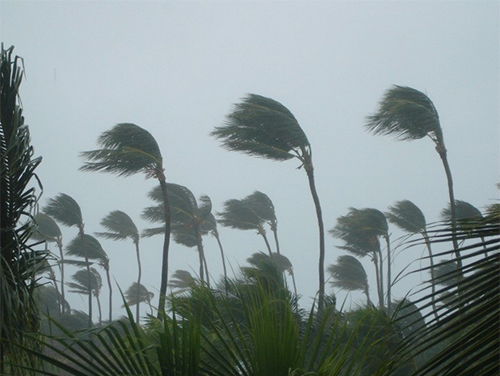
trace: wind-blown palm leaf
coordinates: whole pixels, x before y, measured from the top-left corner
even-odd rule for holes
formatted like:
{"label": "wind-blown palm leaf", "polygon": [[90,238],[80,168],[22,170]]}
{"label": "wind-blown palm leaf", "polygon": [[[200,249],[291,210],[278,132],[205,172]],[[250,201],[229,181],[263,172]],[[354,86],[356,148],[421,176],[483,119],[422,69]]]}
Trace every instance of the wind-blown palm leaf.
{"label": "wind-blown palm leaf", "polygon": [[349,291],[361,290],[367,297],[367,304],[370,305],[369,288],[367,274],[361,262],[354,257],[349,255],[342,255],[337,258],[336,264],[330,265],[327,269],[333,279],[330,283],[333,287],[337,287]]}
{"label": "wind-blown palm leaf", "polygon": [[185,270],[177,270],[172,274],[169,285],[171,288],[176,290],[176,293],[182,293],[188,291],[194,284],[198,283],[197,279],[192,276],[191,273]]}
{"label": "wind-blown palm leaf", "polygon": [[245,200],[231,199],[224,202],[224,211],[216,213],[219,217],[218,221],[222,226],[243,230],[258,230],[262,228],[263,221]]}
{"label": "wind-blown palm leaf", "polygon": [[[226,125],[215,129],[211,134],[222,142],[223,147],[231,151],[237,151],[250,155],[280,161],[288,160],[292,158],[297,158],[306,172],[312,197],[315,206],[319,232],[319,274],[318,307],[323,307],[324,289],[324,262],[325,256],[324,227],[320,202],[315,183],[311,146],[305,134],[293,114],[282,104],[272,99],[250,93],[240,103],[235,105],[233,110],[226,118]],[[272,253],[269,246],[269,253]]]}
{"label": "wind-blown palm leaf", "polygon": [[386,216],[388,221],[394,224],[402,230],[412,234],[417,234],[425,231],[427,223],[423,212],[412,202],[408,200],[403,200],[395,202],[395,204],[389,207]]}
{"label": "wind-blown palm leaf", "polygon": [[275,210],[273,203],[269,197],[265,194],[259,191],[255,191],[254,193],[246,197],[244,200],[248,201],[252,209],[256,212],[259,217],[269,224],[270,228],[274,235],[277,253],[280,253],[279,243],[277,233],[277,220]]}
{"label": "wind-blown palm leaf", "polygon": [[90,151],[82,152],[81,155],[87,162],[79,169],[83,171],[100,171],[115,174],[121,176],[129,176],[138,173],[146,172],[147,176],[156,177],[162,173],[162,156],[158,145],[155,139],[149,132],[134,124],[128,123],[118,124],[108,131],[102,133],[97,142],[101,149]]}
{"label": "wind-blown palm leaf", "polygon": [[[131,306],[138,304],[142,302],[150,303],[151,299],[154,297],[154,293],[148,291],[146,287],[142,284],[138,285],[137,282],[133,282],[130,287],[126,290],[124,295],[127,303],[130,307]],[[139,293],[136,292],[139,291]]]}
{"label": "wind-blown palm leaf", "polygon": [[122,240],[131,239],[134,243],[138,242],[140,237],[139,232],[135,224],[130,217],[126,213],[116,210],[111,212],[105,217],[101,220],[100,224],[108,231],[106,232],[96,232],[96,235],[107,239],[116,240]]}
{"label": "wind-blown palm leaf", "polygon": [[40,184],[33,186],[33,179],[37,179],[35,171],[41,161],[40,157],[35,158],[33,146],[31,145],[29,128],[25,123],[19,95],[19,90],[22,80],[24,63],[22,58],[13,55],[13,46],[5,50],[2,43],[0,54],[0,204],[0,375],[7,371],[4,367],[6,360],[31,362],[32,358],[24,355],[16,345],[29,344],[27,333],[37,330],[39,320],[37,308],[32,296],[36,284],[31,275],[27,275],[28,270],[22,268],[21,259],[32,252],[30,238],[33,232],[33,218],[40,193],[43,189]]}
{"label": "wind-blown palm leaf", "polygon": [[82,236],[77,236],[67,245],[66,250],[66,254],[71,256],[75,256],[84,258],[86,257],[90,259],[97,260],[102,260],[108,257],[107,256],[100,243],[97,239],[90,235],[85,234]]}
{"label": "wind-blown palm leaf", "polygon": [[70,196],[64,193],[60,193],[54,198],[49,199],[47,205],[42,209],[45,213],[53,218],[60,223],[69,227],[77,227],[80,231],[83,227],[83,220],[82,213],[80,207],[76,201]]}
{"label": "wind-blown palm leaf", "polygon": [[44,240],[48,242],[59,242],[62,237],[62,234],[60,229],[56,222],[48,215],[40,212],[34,217],[34,221],[36,224],[36,229],[33,233],[32,238],[39,240]]}
{"label": "wind-blown palm leaf", "polygon": [[[496,329],[500,324],[500,228],[497,211],[494,215],[485,217],[482,225],[477,227],[474,232],[459,230],[457,235],[468,238],[470,245],[461,247],[461,267],[453,260],[448,264],[455,265],[455,270],[443,274],[438,281],[446,286],[434,292],[430,292],[414,302],[422,308],[429,308],[432,297],[441,304],[438,313],[439,319],[431,319],[432,312],[423,315],[428,322],[427,326],[407,337],[403,354],[421,354],[430,349],[438,348],[438,351],[419,368],[415,375],[435,375],[450,374],[462,376],[469,375],[491,375],[500,373],[500,364],[498,360],[498,352],[500,348],[500,338]],[[443,237],[450,239],[453,234],[447,222],[438,230]],[[444,252],[440,256],[455,255],[455,250]],[[456,278],[458,273],[462,278]]]}

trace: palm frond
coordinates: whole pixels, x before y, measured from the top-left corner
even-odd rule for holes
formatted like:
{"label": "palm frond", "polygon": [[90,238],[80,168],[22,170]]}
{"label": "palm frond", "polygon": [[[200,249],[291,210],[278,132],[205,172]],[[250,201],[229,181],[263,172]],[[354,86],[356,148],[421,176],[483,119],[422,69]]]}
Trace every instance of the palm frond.
{"label": "palm frond", "polygon": [[424,215],[420,209],[412,202],[408,200],[402,200],[397,202],[388,208],[388,212],[385,213],[388,221],[394,224],[402,230],[412,234],[416,234],[425,230],[426,226],[426,220]]}
{"label": "palm frond", "polygon": [[34,239],[47,241],[48,242],[57,242],[61,240],[62,234],[60,229],[56,222],[49,215],[39,212],[34,218],[35,226],[36,226],[32,236]]}
{"label": "palm frond", "polygon": [[85,234],[83,235],[78,235],[67,245],[66,250],[67,255],[74,256],[91,259],[100,260],[104,260],[108,258],[106,253],[97,239],[90,235]]}
{"label": "palm frond", "polygon": [[42,209],[45,213],[53,218],[60,223],[69,227],[75,227],[80,228],[83,224],[83,220],[82,213],[80,207],[76,201],[70,196],[64,193],[60,193],[54,198],[49,199],[47,205]]}
{"label": "palm frond", "polygon": [[354,257],[349,255],[342,255],[337,258],[337,262],[329,266],[327,270],[334,279],[330,282],[332,286],[347,290],[348,291],[353,291],[360,290],[364,292],[368,292],[368,280],[366,272],[361,262]]}
{"label": "palm frond", "polygon": [[367,121],[365,125],[366,129],[376,135],[390,135],[400,140],[413,140],[420,139],[428,135],[436,139],[442,138],[441,132],[441,128],[438,115],[433,103],[424,93],[409,87],[398,86],[394,86],[387,91],[380,102],[378,111],[374,114],[367,117]]}
{"label": "palm frond", "polygon": [[247,201],[234,199],[231,199],[224,202],[224,211],[217,213],[219,217],[218,223],[226,227],[230,227],[236,229],[244,230],[257,229],[261,228],[263,221],[249,205]]}
{"label": "palm frond", "polygon": [[138,230],[135,224],[131,218],[126,213],[116,210],[111,212],[105,217],[100,222],[101,226],[108,230],[107,232],[96,232],[96,235],[107,239],[116,240],[125,240],[128,238],[132,239],[135,244],[139,241],[140,235]]}

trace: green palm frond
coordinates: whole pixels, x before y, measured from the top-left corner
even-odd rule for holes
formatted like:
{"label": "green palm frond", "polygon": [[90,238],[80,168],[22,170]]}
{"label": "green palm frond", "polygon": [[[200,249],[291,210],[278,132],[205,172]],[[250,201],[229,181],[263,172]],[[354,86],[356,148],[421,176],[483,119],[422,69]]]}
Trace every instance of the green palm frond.
{"label": "green palm frond", "polygon": [[116,240],[121,240],[132,239],[135,244],[139,241],[140,235],[138,230],[135,224],[131,218],[125,213],[118,210],[116,210],[111,212],[105,217],[100,222],[101,226],[108,230],[107,232],[96,232],[96,235],[107,239]]}
{"label": "green palm frond", "polygon": [[182,293],[189,290],[192,287],[199,281],[191,275],[191,273],[185,270],[176,270],[172,275],[170,280],[169,285],[172,289],[175,289],[177,293]]}
{"label": "green palm frond", "polygon": [[144,129],[134,124],[128,123],[122,123],[116,125],[111,129],[102,133],[97,142],[101,149],[90,151],[82,152],[81,155],[86,161],[80,170],[85,171],[99,171],[114,174],[121,176],[129,176],[138,173],[146,173],[146,176],[157,177],[163,174],[162,159],[161,153],[158,144],[152,135]]}
{"label": "green palm frond", "polygon": [[34,239],[47,241],[48,242],[59,242],[62,237],[62,234],[60,229],[56,222],[48,215],[40,212],[33,218],[36,226],[32,236]]}
{"label": "green palm frond", "polygon": [[82,213],[80,207],[76,201],[70,196],[64,193],[60,193],[54,198],[49,199],[47,205],[42,209],[45,213],[53,218],[60,223],[69,227],[76,227],[80,229],[83,227],[83,220]]}
{"label": "green palm frond", "polygon": [[441,140],[442,136],[438,114],[432,102],[424,93],[409,87],[398,86],[394,86],[387,91],[380,102],[378,111],[374,114],[367,117],[367,122],[364,127],[369,131],[377,135],[390,135],[400,140],[413,140],[420,139],[428,135],[433,139]]}
{"label": "green palm frond", "polygon": [[302,154],[300,151],[310,146],[305,134],[293,114],[282,104],[272,99],[250,93],[240,103],[235,105],[233,110],[227,117],[225,126],[215,128],[211,135],[222,141],[223,146],[228,150],[242,152],[250,155],[277,160],[287,160]]}
{"label": "green palm frond", "polygon": [[[482,222],[483,216],[480,210],[471,204],[465,201],[459,200],[455,200],[455,206],[457,226],[463,229],[473,229],[476,225],[480,225]],[[442,210],[440,214],[443,221],[451,222],[451,208],[448,203],[448,206]]]}
{"label": "green palm frond", "polygon": [[75,282],[68,282],[68,287],[70,288],[69,292],[88,295],[90,293],[98,296],[102,286],[102,279],[98,271],[94,268],[90,268],[90,275],[87,269],[83,269],[79,270],[71,277]]}
{"label": "green palm frond", "polygon": [[144,302],[149,303],[152,299],[154,297],[154,293],[148,291],[146,287],[141,284],[137,284],[137,282],[133,282],[130,287],[126,290],[124,294],[126,302],[129,306],[137,305],[136,304]]}
{"label": "green palm frond", "polygon": [[408,200],[402,200],[395,203],[395,204],[389,207],[386,216],[388,221],[394,224],[402,230],[412,234],[416,234],[426,230],[426,220],[422,211],[412,202]]}
{"label": "green palm frond", "polygon": [[329,266],[327,270],[334,279],[330,282],[333,287],[337,287],[349,291],[353,291],[360,290],[364,292],[368,292],[368,280],[366,272],[360,261],[354,257],[349,255],[342,255],[337,258],[337,262]]}
{"label": "green palm frond", "polygon": [[219,217],[218,221],[222,226],[243,230],[250,230],[252,229],[259,230],[262,226],[263,221],[245,200],[231,199],[224,202],[224,211],[217,213]]}
{"label": "green palm frond", "polygon": [[84,234],[76,237],[67,245],[66,250],[66,254],[71,256],[75,256],[83,258],[87,257],[89,259],[100,260],[104,260],[108,258],[106,253],[97,239],[90,235]]}

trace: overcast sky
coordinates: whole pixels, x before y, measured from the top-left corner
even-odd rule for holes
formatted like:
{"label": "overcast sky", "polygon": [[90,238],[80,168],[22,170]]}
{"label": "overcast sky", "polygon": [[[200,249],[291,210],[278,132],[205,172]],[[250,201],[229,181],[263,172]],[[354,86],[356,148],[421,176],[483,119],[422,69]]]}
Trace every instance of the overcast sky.
{"label": "overcast sky", "polygon": [[[299,292],[305,305],[317,290],[318,237],[316,217],[306,175],[297,160],[273,162],[226,151],[208,133],[225,122],[225,116],[247,92],[268,96],[284,104],[295,115],[312,145],[317,187],[322,205],[326,231],[351,207],[372,207],[384,211],[397,200],[410,199],[422,209],[429,223],[435,221],[448,202],[446,181],[442,163],[429,138],[407,143],[372,135],[364,130],[365,117],[374,112],[384,92],[394,84],[413,87],[428,94],[439,112],[458,199],[468,201],[480,209],[498,200],[499,164],[499,3],[495,1],[352,1],[295,2],[189,1],[66,1],[0,1],[1,41],[25,59],[26,76],[20,92],[36,153],[44,158],[37,172],[43,184],[42,206],[61,191],[73,197],[81,206],[88,234],[103,230],[98,222],[113,209],[128,212],[141,230],[151,225],[139,218],[143,208],[151,204],[146,194],[158,183],[141,175],[126,178],[77,171],[82,164],[79,152],[95,149],[98,136],[119,122],[132,122],[148,130],[156,139],[162,151],[168,181],[186,186],[198,197],[204,193],[212,198],[214,212],[221,211],[224,200],[244,197],[259,189],[273,200],[278,216],[281,248],[294,264]],[[254,252],[266,250],[263,241],[254,232],[219,228],[227,257],[235,271]],[[100,240],[110,257],[112,275],[124,290],[136,279],[137,269],[133,244]],[[157,295],[160,281],[162,237],[142,240],[143,284]],[[171,243],[170,273],[177,269],[198,270],[197,251]],[[216,277],[223,271],[215,239],[206,236],[204,241],[210,272]],[[335,247],[342,243],[326,235],[326,264],[332,264],[342,252]],[[396,271],[423,254],[423,248],[402,252],[396,259]],[[416,281],[396,285],[393,294],[401,298]],[[71,297],[72,308],[86,310],[83,298]],[[76,235],[76,230],[63,228],[65,245]],[[361,294],[352,294],[352,302],[365,302]],[[372,262],[364,260],[365,269],[372,274]],[[391,227],[394,239],[403,234]],[[108,291],[103,287],[103,302]],[[115,306],[122,304],[118,295]]]}

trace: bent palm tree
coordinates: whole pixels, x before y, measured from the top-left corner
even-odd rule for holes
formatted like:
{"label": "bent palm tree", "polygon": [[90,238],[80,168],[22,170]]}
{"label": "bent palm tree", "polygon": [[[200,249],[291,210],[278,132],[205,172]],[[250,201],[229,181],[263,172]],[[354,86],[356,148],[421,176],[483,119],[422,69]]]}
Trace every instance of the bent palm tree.
{"label": "bent palm tree", "polygon": [[315,206],[319,231],[319,278],[318,307],[322,309],[324,296],[324,259],[325,255],[324,228],[321,208],[314,177],[314,169],[312,161],[312,148],[305,134],[294,115],[282,104],[272,99],[250,93],[241,103],[235,105],[234,109],[227,117],[227,125],[220,127],[216,127],[211,135],[222,141],[223,146],[230,151],[237,151],[250,155],[279,161],[283,161],[297,158],[306,171],[312,196]]}
{"label": "bent palm tree", "polygon": [[394,136],[399,140],[409,141],[423,138],[427,136],[435,143],[437,152],[441,158],[446,174],[448,185],[448,192],[450,204],[452,234],[452,240],[456,254],[458,264],[462,262],[459,256],[458,244],[455,232],[456,213],[453,186],[453,181],[451,171],[447,157],[447,151],[445,146],[443,134],[438,114],[433,102],[423,93],[410,87],[394,86],[385,93],[385,94],[379,105],[378,111],[374,114],[367,117],[366,129],[376,135],[389,135]]}
{"label": "bent palm tree", "polygon": [[[127,303],[129,306],[138,305],[142,302],[147,303],[150,308],[151,316],[153,313],[151,302],[152,298],[154,297],[154,293],[148,291],[144,285],[133,282],[131,286],[126,290],[124,295]],[[139,318],[136,318],[136,323],[139,323]]]}
{"label": "bent palm tree", "polygon": [[165,307],[165,298],[168,280],[168,262],[170,231],[170,209],[162,156],[157,142],[149,132],[134,124],[122,123],[115,126],[108,131],[102,133],[97,142],[101,149],[83,152],[80,154],[86,161],[80,170],[85,171],[99,171],[124,176],[128,176],[138,173],[144,173],[147,178],[156,178],[159,182],[162,192],[164,221],[165,225],[161,276],[160,295],[158,309],[158,317],[161,318]]}
{"label": "bent palm tree", "polygon": [[221,255],[224,276],[224,280],[227,280],[228,276],[227,275],[227,271],[224,252],[219,233],[217,229],[217,221],[212,213],[210,213],[202,224],[202,230],[210,233],[215,237],[218,244]]}
{"label": "bent palm tree", "polygon": [[199,282],[191,274],[191,273],[185,270],[177,270],[173,273],[169,284],[172,289],[176,289],[176,293],[182,293],[188,291]]}
{"label": "bent palm tree", "polygon": [[279,255],[280,253],[279,243],[277,233],[277,219],[273,203],[269,197],[265,194],[259,191],[255,191],[254,193],[246,197],[244,200],[248,202],[253,210],[256,212],[259,217],[269,224],[274,236],[276,247],[276,251]]}
{"label": "bent palm tree", "polygon": [[256,230],[258,234],[262,236],[269,254],[271,257],[272,253],[266,234],[266,231],[263,226],[264,220],[253,209],[250,202],[246,200],[231,199],[224,202],[224,210],[216,214],[220,217],[218,221],[223,226],[241,230]]}
{"label": "bent palm tree", "polygon": [[102,322],[102,313],[100,301],[100,293],[102,286],[102,279],[98,271],[94,268],[90,268],[90,275],[88,270],[84,269],[78,271],[72,276],[73,282],[68,282],[68,287],[72,289],[68,291],[93,297],[92,294],[96,299],[98,304],[99,320],[99,326]]}
{"label": "bent palm tree", "polygon": [[142,271],[141,267],[139,243],[140,235],[136,225],[128,215],[121,211],[117,210],[111,212],[101,220],[100,224],[109,231],[105,232],[97,232],[96,235],[107,239],[110,239],[120,241],[131,239],[135,247],[138,267],[137,294],[136,319],[139,324],[139,317],[140,301],[139,297],[140,291],[139,289],[141,280]]}
{"label": "bent palm tree", "polygon": [[327,269],[334,280],[330,282],[332,286],[349,291],[354,291],[361,290],[366,295],[367,301],[367,307],[372,305],[369,294],[369,286],[366,272],[360,261],[354,257],[349,255],[342,255],[337,258],[336,264],[330,265]]}
{"label": "bent palm tree", "polygon": [[[33,234],[33,239],[43,240],[47,242],[55,242],[57,247],[59,250],[59,258],[58,264],[61,275],[60,285],[61,291],[61,301],[65,303],[64,274],[64,256],[62,240],[62,234],[60,229],[56,222],[49,215],[39,212],[35,217],[36,229]],[[65,304],[62,304],[60,308],[63,315],[65,312]]]}

